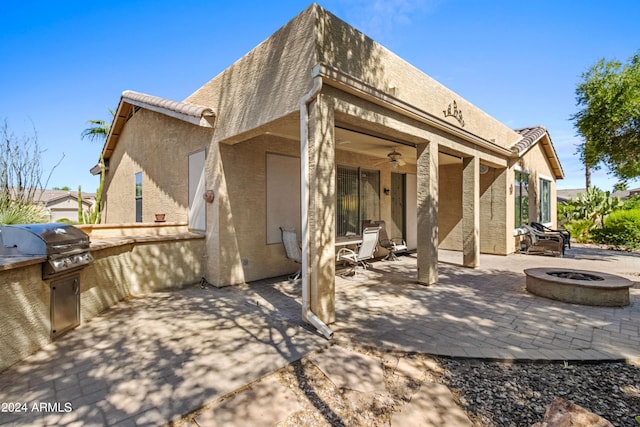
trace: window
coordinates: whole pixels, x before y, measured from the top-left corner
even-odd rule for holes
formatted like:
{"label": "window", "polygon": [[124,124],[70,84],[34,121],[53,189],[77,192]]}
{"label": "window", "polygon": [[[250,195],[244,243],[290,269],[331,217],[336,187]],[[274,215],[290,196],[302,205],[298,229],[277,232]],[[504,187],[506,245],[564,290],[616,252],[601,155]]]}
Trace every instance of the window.
{"label": "window", "polygon": [[544,179],[540,179],[540,216],[539,221],[542,223],[551,223],[551,181]]}
{"label": "window", "polygon": [[529,220],[528,216],[529,208],[528,187],[529,175],[526,173],[516,171],[515,174],[514,190],[515,212],[515,227],[518,228],[525,224],[528,224]]}
{"label": "window", "polygon": [[365,221],[374,220],[378,220],[380,215],[380,176],[379,171],[368,170],[357,168],[338,166],[337,171],[337,182],[336,201],[337,205],[336,226],[336,231],[337,235],[344,235],[348,232],[360,234],[362,230],[362,225]]}
{"label": "window", "polygon": [[135,173],[135,222],[142,222],[142,172]]}

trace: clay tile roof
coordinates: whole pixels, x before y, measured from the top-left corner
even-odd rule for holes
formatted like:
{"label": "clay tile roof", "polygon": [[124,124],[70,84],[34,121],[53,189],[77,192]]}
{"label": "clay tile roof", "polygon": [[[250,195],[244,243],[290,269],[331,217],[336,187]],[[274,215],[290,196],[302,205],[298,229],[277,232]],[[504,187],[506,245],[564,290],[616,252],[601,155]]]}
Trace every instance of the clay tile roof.
{"label": "clay tile roof", "polygon": [[512,151],[518,153],[522,153],[528,150],[532,146],[541,138],[542,138],[547,131],[544,127],[540,126],[536,126],[534,127],[530,127],[514,130],[522,136],[522,139],[520,140],[514,145],[511,148]]}
{"label": "clay tile roof", "polygon": [[[211,117],[215,116],[214,110],[209,107],[200,105],[175,101],[169,100],[162,98],[128,90],[122,93],[122,100],[128,103],[168,115],[173,116],[179,115],[188,117],[193,119],[188,121],[195,122],[195,124],[202,124],[201,119],[205,117]],[[184,119],[186,117],[175,117]]]}
{"label": "clay tile roof", "polygon": [[510,148],[513,153],[519,157],[523,155],[532,147],[539,142],[541,142],[542,148],[550,162],[556,178],[561,180],[564,176],[564,172],[563,170],[547,129],[541,126],[536,126],[534,127],[528,127],[514,130],[522,136],[522,138]]}
{"label": "clay tile roof", "polygon": [[[125,90],[122,94],[115,114],[114,119],[102,151],[103,158],[108,161],[118,141],[124,125],[132,115],[136,108],[141,108],[171,117],[199,126],[213,128],[216,113],[212,108],[196,104],[183,102],[174,101],[129,90]],[[99,174],[101,169],[98,164],[89,170],[95,175]]]}

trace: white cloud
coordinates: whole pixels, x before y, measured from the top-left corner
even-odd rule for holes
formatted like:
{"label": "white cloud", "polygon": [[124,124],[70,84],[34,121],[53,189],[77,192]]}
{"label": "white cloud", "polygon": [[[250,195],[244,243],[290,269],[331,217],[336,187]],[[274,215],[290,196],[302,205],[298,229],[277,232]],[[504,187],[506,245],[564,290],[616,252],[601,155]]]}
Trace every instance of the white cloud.
{"label": "white cloud", "polygon": [[395,32],[396,27],[411,24],[413,16],[429,12],[442,1],[438,0],[343,0],[345,11],[347,21],[369,36],[379,41],[383,41],[393,36]]}

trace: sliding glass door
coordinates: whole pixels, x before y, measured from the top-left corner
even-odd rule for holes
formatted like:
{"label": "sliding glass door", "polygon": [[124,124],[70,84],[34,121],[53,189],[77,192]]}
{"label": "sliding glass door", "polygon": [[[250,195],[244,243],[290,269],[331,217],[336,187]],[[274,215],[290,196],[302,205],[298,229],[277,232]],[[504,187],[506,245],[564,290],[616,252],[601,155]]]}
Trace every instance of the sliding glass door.
{"label": "sliding glass door", "polygon": [[379,171],[351,167],[337,166],[337,172],[336,207],[337,211],[336,220],[336,232],[339,237],[349,233],[361,234],[363,223],[380,219],[380,175]]}

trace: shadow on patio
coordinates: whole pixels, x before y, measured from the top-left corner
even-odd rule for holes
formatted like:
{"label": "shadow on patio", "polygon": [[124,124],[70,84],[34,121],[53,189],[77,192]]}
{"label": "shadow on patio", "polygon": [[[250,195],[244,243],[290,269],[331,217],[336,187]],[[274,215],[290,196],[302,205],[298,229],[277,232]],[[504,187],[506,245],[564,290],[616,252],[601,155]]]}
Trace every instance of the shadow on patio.
{"label": "shadow on patio", "polygon": [[[0,401],[69,402],[74,410],[67,413],[0,414],[0,424],[13,423],[19,425],[89,423],[105,425],[132,422],[143,425],[157,425],[194,410],[280,368],[310,352],[327,347],[327,341],[301,322],[301,288],[282,278],[255,282],[244,286],[221,288],[192,286],[125,301],[23,361],[0,373]],[[597,260],[565,259],[515,255],[507,257],[482,256],[482,268],[469,269],[456,266],[458,254],[442,252],[437,286],[423,286],[416,283],[416,255],[401,256],[399,262],[376,262],[356,279],[337,278],[335,340],[392,350],[481,358],[583,360],[638,358],[640,345],[640,288],[631,289],[631,306],[623,308],[601,308],[566,304],[528,295],[524,290],[523,268],[539,265],[577,265],[592,269],[604,268],[617,274],[640,271],[640,258],[621,253]],[[295,372],[296,381],[305,382],[305,372]]]}

